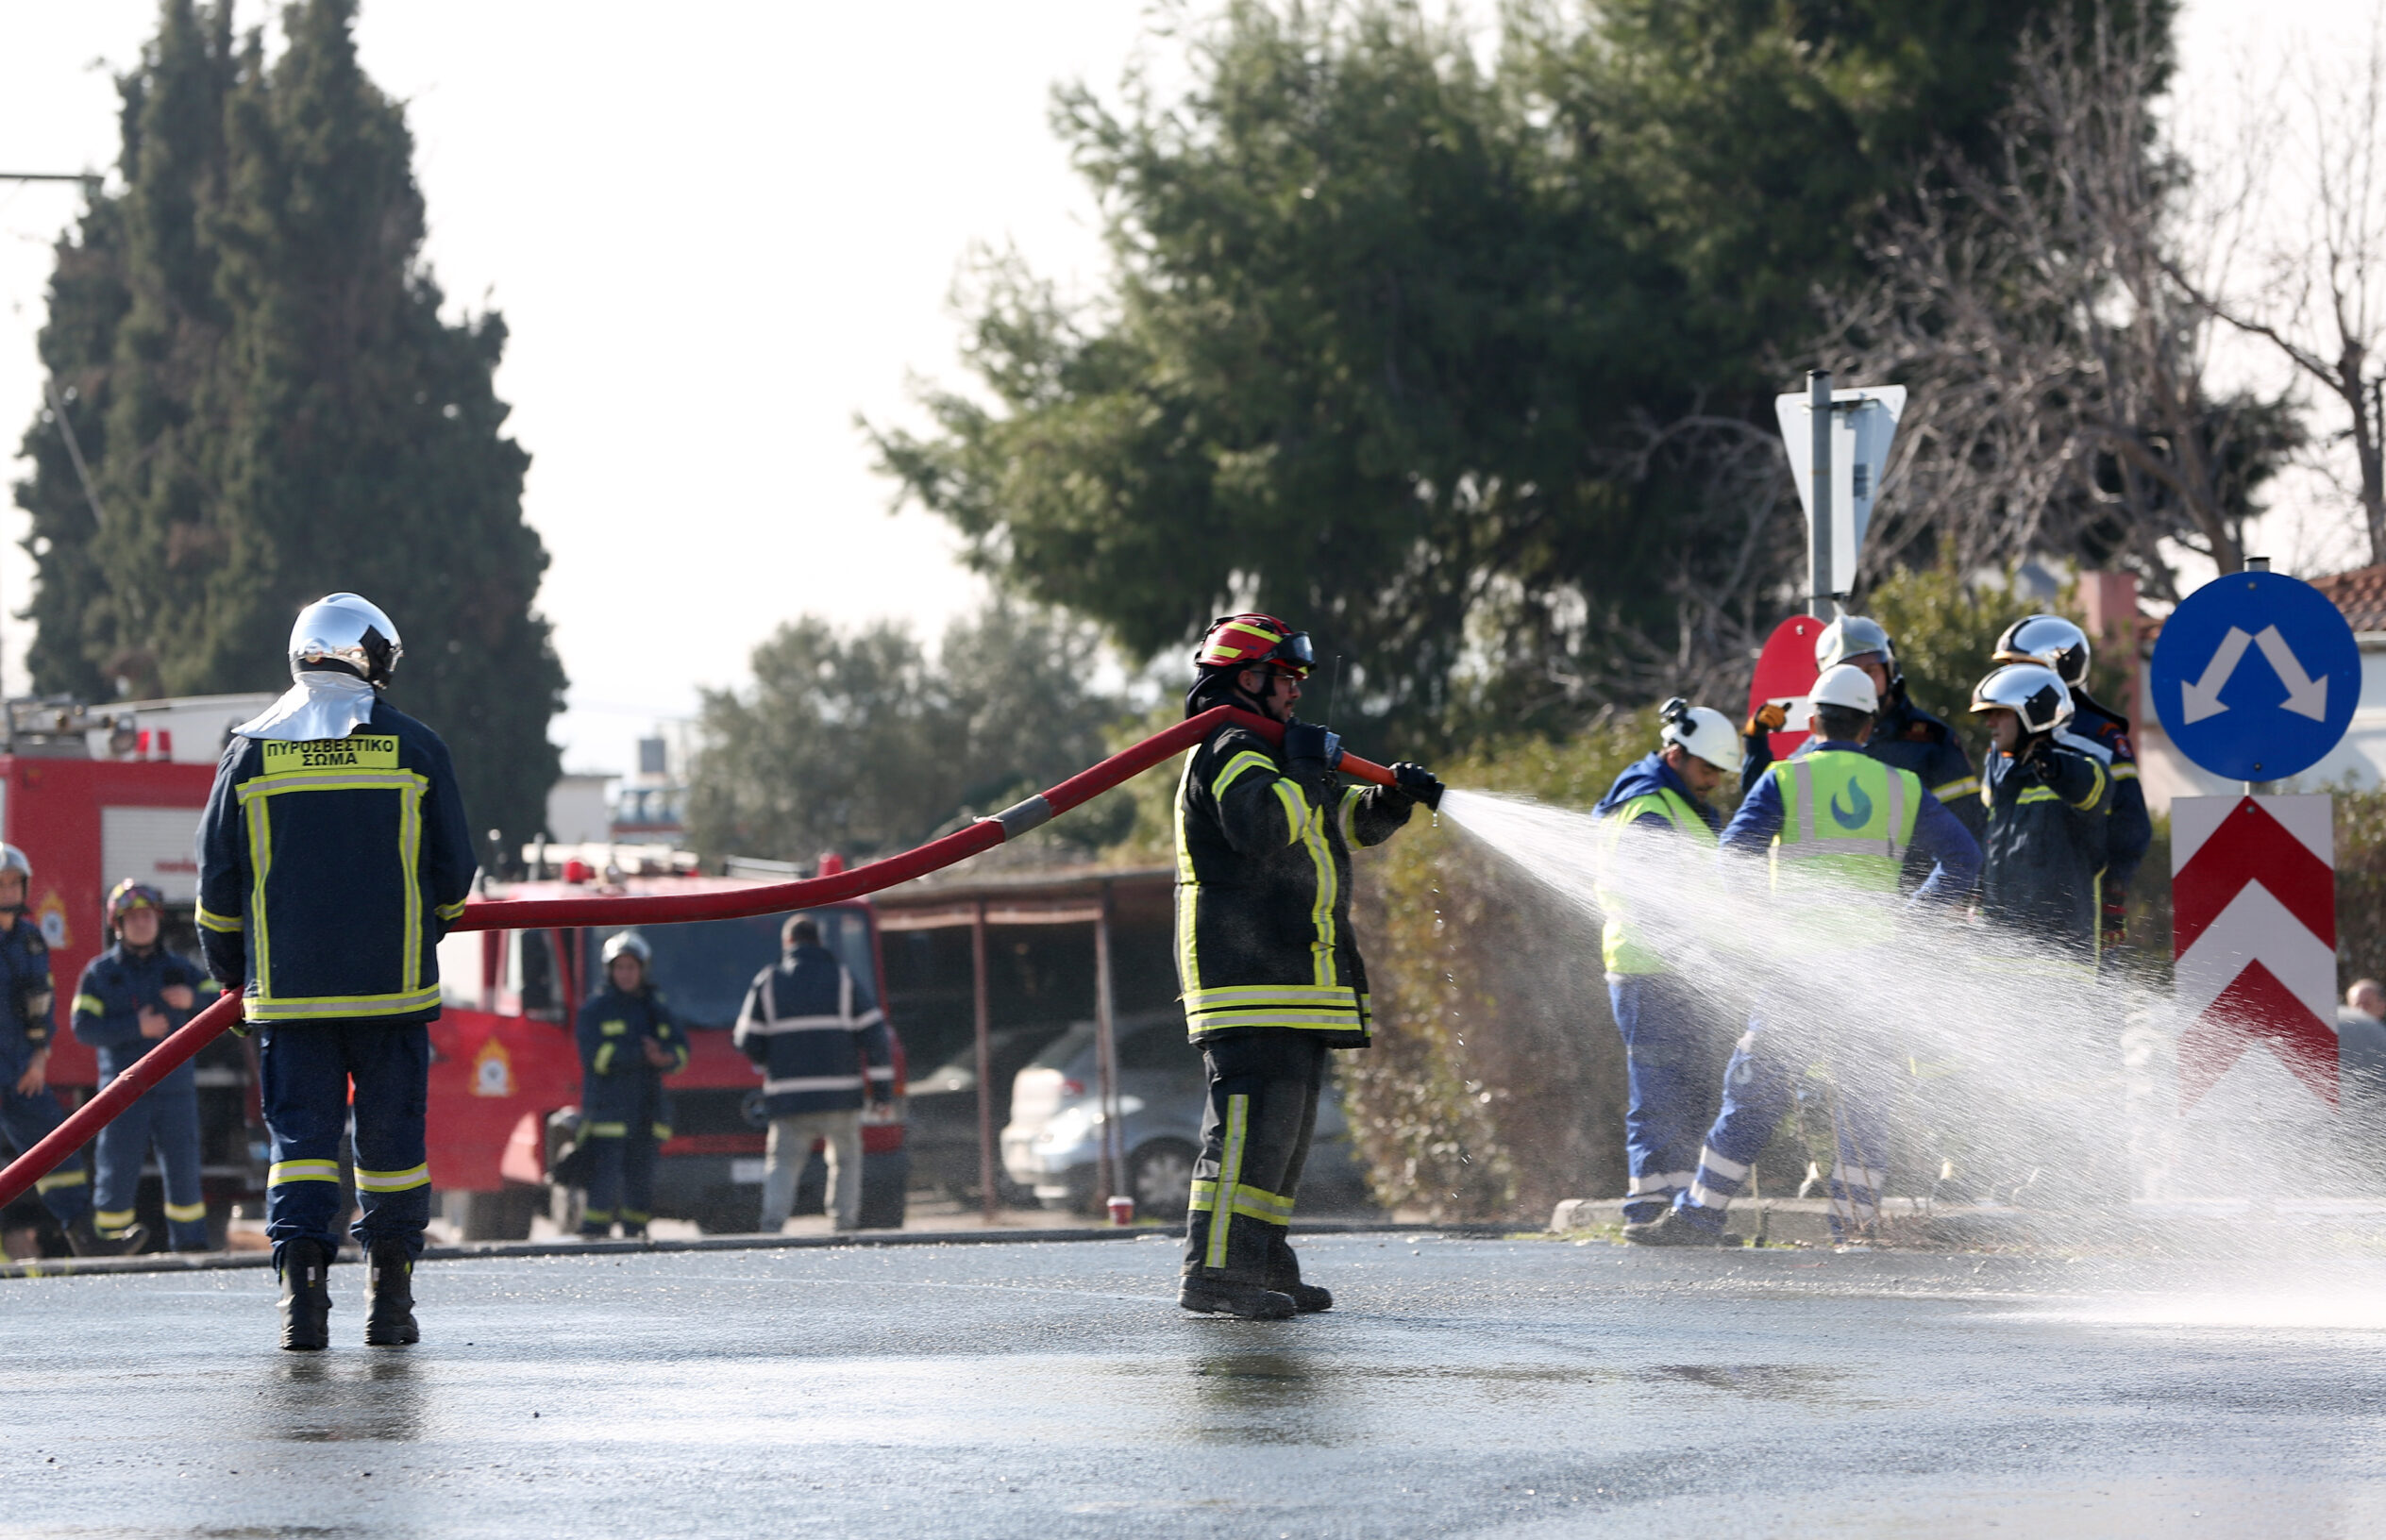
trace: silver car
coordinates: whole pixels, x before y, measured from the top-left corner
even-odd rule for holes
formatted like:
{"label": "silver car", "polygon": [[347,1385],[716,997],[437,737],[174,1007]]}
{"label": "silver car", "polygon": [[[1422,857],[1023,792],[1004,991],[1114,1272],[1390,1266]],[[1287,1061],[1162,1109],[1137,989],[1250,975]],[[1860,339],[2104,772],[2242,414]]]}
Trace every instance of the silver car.
{"label": "silver car", "polygon": [[[1116,1026],[1126,1196],[1134,1197],[1138,1216],[1172,1219],[1183,1216],[1199,1144],[1206,1080],[1201,1053],[1187,1043],[1182,1012],[1172,1008],[1120,1017]],[[1000,1134],[1006,1175],[1048,1208],[1096,1210],[1108,1195],[1096,1193],[1102,1127],[1093,1022],[1075,1023],[1015,1077],[1009,1122]],[[1348,1128],[1336,1093],[1330,1085],[1321,1098],[1313,1147],[1301,1184],[1302,1208],[1353,1209],[1369,1204],[1365,1181],[1352,1156]]]}

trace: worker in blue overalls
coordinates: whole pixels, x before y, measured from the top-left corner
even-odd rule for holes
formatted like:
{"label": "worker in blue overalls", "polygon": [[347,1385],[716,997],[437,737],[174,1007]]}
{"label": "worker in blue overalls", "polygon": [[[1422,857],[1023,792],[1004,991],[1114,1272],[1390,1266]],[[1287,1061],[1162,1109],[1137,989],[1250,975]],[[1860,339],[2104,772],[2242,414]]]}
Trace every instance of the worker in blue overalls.
{"label": "worker in blue overalls", "polygon": [[[201,993],[213,994],[203,969],[167,950],[160,942],[164,899],[158,889],[127,878],[109,893],[104,912],[116,942],[87,964],[78,984],[70,1019],[76,1038],[96,1049],[103,1086],[123,1073],[194,1013]],[[146,1234],[136,1221],[136,1197],[143,1163],[154,1143],[162,1182],[170,1245],[175,1251],[205,1251],[210,1244],[201,1181],[201,1143],[195,1066],[187,1060],[101,1130],[96,1141],[97,1180],[93,1220],[98,1235],[126,1250],[137,1249]]]}
{"label": "worker in blue overalls", "polygon": [[344,1208],[340,1158],[353,1116],[355,1182],[361,1213],[352,1230],[367,1260],[367,1345],[398,1346],[419,1341],[410,1278],[429,1214],[426,1127],[430,1022],[441,1007],[436,946],[467,902],[478,863],[449,754],[440,737],[381,696],[403,649],[395,624],[370,601],[344,592],[302,610],[288,645],[294,685],[262,713],[232,729],[200,827],[198,927],[211,974],[227,988],[243,981],[245,1029],[259,1032],[261,1105],[271,1143],[266,1227],[283,1288],[281,1348],[308,1352],[328,1347],[328,1267],[337,1253]]}
{"label": "worker in blue overalls", "polygon": [[[54,1030],[54,992],[47,946],[39,927],[25,913],[32,874],[26,855],[14,845],[0,845],[0,1132],[20,1155],[59,1127],[65,1113],[48,1088],[46,1075]],[[72,1156],[36,1182],[36,1191],[77,1254],[112,1254],[124,1247],[97,1237],[90,1222],[90,1185],[82,1161]]]}
{"label": "worker in blue overalls", "polygon": [[650,1218],[657,1150],[670,1136],[668,1101],[662,1079],[686,1067],[689,1043],[650,981],[651,948],[637,931],[624,930],[608,939],[601,952],[606,982],[579,1011],[576,1034],[583,1073],[580,1135],[592,1154],[580,1235],[604,1238],[617,1218],[626,1239],[643,1238]]}

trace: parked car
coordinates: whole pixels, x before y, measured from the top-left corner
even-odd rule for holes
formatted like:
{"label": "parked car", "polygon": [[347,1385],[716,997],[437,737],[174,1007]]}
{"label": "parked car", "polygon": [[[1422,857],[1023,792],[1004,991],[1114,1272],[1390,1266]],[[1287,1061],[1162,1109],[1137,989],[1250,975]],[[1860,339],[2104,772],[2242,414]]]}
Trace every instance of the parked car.
{"label": "parked car", "polygon": [[[972,1202],[980,1197],[981,1170],[977,1059],[974,1039],[940,1066],[911,1080],[907,1101],[908,1137],[914,1170],[954,1197]],[[1009,1120],[1016,1078],[1044,1049],[1071,1029],[1066,1022],[1047,1022],[1027,1026],[997,1028],[989,1032],[990,1082],[994,1089],[992,1117],[998,1134]],[[1008,1177],[998,1163],[996,1180],[1000,1201],[1007,1205],[1033,1205],[1033,1194]]]}
{"label": "parked car", "polygon": [[[1124,1193],[1134,1199],[1138,1215],[1169,1219],[1183,1216],[1198,1150],[1206,1080],[1201,1053],[1187,1043],[1182,1010],[1172,1008],[1123,1016],[1116,1023],[1118,1095],[1125,1155]],[[1081,1021],[1052,1042],[1015,1079],[1009,1122],[1000,1134],[1002,1161],[1007,1176],[1046,1207],[1093,1211],[1110,1195],[1097,1193],[1101,1127],[1094,1023]],[[1302,1180],[1299,1200],[1305,1211],[1367,1207],[1369,1200],[1363,1174],[1354,1161],[1338,1096],[1331,1085],[1321,1098],[1312,1150]]]}

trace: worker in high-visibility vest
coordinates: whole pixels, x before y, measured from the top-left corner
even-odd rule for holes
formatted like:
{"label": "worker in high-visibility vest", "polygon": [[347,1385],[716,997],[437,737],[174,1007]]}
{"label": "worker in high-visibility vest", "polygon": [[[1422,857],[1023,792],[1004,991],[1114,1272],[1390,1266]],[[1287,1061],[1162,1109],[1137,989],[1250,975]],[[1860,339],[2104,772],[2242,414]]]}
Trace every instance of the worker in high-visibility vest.
{"label": "worker in high-visibility vest", "polygon": [[[1692,849],[1711,855],[1723,819],[1708,799],[1739,767],[1740,745],[1728,717],[1676,697],[1661,708],[1660,746],[1624,770],[1593,812],[1602,822],[1603,862],[1596,896],[1603,916],[1603,958],[1613,1016],[1624,1043],[1629,1097],[1625,1124],[1628,1187],[1622,1216],[1627,1224],[1658,1220],[1692,1179],[1698,1136],[1712,1113],[1714,1010],[1672,974],[1660,937],[1649,912],[1659,888],[1679,900],[1683,862]],[[1632,898],[1636,889],[1645,896],[1637,918]]]}
{"label": "worker in high-visibility vest", "polygon": [[[1970,892],[1980,862],[1978,844],[1911,772],[1884,764],[1863,752],[1880,700],[1874,682],[1861,668],[1839,664],[1823,672],[1810,695],[1816,742],[1807,752],[1768,767],[1720,838],[1723,860],[1769,857],[1773,904],[1819,979],[1857,979],[1878,970],[1896,937],[1899,877],[1909,848],[1932,864],[1912,903],[1958,902]],[[1820,1055],[1833,1081],[1836,1156],[1830,1185],[1834,1234],[1860,1235],[1875,1218],[1887,1167],[1886,1111],[1900,1065],[1890,1032],[1900,1024],[1868,1019],[1843,991],[1828,1021],[1811,1019],[1794,999],[1762,1001],[1726,1070],[1721,1113],[1706,1136],[1692,1181],[1660,1220],[1625,1227],[1627,1240],[1656,1245],[1722,1245],[1724,1214],[1791,1100],[1797,1075]]]}

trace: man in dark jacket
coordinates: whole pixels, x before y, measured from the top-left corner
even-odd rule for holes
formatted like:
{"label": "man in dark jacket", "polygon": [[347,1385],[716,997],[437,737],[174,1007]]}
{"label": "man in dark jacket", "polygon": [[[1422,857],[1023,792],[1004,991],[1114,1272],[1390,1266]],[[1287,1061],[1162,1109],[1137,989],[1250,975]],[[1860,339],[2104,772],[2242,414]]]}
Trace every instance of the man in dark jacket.
{"label": "man in dark jacket", "polygon": [[[194,1013],[200,995],[215,993],[203,969],[165,949],[160,937],[165,900],[156,888],[127,878],[109,893],[105,912],[115,942],[85,966],[73,1005],[71,1025],[76,1038],[96,1049],[103,1086],[123,1073]],[[170,1245],[175,1251],[205,1251],[209,1241],[201,1172],[202,1147],[194,1065],[187,1061],[101,1130],[96,1141],[97,1183],[94,1221],[98,1233],[126,1251],[137,1249],[146,1231],[136,1221],[135,1199],[143,1163],[154,1141],[161,1178]]]}
{"label": "man in dark jacket", "polygon": [[2126,944],[2128,895],[2138,868],[2151,842],[2152,827],[2135,758],[2129,720],[2092,698],[2086,687],[2092,658],[2091,641],[2078,626],[2059,616],[2040,614],[2016,622],[2000,640],[1993,660],[2002,663],[2035,661],[2053,669],[2065,685],[2074,711],[2071,719],[2055,734],[2058,745],[2098,760],[2110,778],[2104,870],[2100,890],[2100,958]]}
{"label": "man in dark jacket", "polygon": [[650,1219],[657,1148],[671,1133],[664,1077],[685,1069],[689,1043],[648,979],[652,948],[636,931],[625,930],[608,938],[601,952],[607,983],[580,1009],[575,1032],[583,1073],[580,1137],[590,1145],[591,1162],[580,1235],[604,1238],[617,1218],[625,1239],[643,1238]]}
{"label": "man in dark jacket", "polygon": [[760,1230],[781,1230],[792,1209],[796,1189],[815,1140],[825,1143],[829,1192],[827,1204],[834,1230],[850,1230],[858,1228],[862,1180],[861,1113],[865,1096],[874,1107],[892,1100],[894,1077],[891,1036],[868,989],[823,945],[819,923],[798,913],[782,927],[783,959],[753,979],[735,1028],[732,1041],[763,1070],[764,1113],[770,1119]]}
{"label": "man in dark jacket", "polygon": [[1365,1046],[1370,1033],[1365,971],[1350,925],[1351,845],[1378,845],[1407,821],[1414,802],[1438,803],[1441,784],[1418,765],[1395,765],[1399,787],[1343,788],[1335,775],[1341,750],[1336,735],[1290,715],[1314,660],[1308,637],[1270,615],[1245,612],[1213,621],[1195,658],[1197,679],[1186,698],[1187,716],[1230,704],[1286,725],[1280,748],[1244,726],[1222,727],[1187,756],[1176,803],[1178,875],[1176,938],[1182,996],[1192,1042],[1202,1050],[1209,1080],[1201,1151],[1192,1177],[1181,1307],[1264,1319],[1331,1308],[1329,1291],[1302,1282],[1287,1233],[1329,1049]]}
{"label": "man in dark jacket", "polygon": [[425,1135],[430,1022],[441,1004],[435,947],[449,923],[462,915],[477,863],[449,754],[439,736],[380,697],[403,647],[389,617],[359,595],[337,593],[302,610],[290,639],[294,686],[262,714],[234,728],[200,825],[198,925],[210,973],[227,987],[242,985],[246,1027],[260,1034],[260,1095],[271,1145],[266,1227],[282,1283],[282,1348],[314,1351],[328,1346],[328,1266],[336,1255],[342,1214],[341,1145],[353,1113],[356,1183],[361,1214],[353,1230],[368,1259],[367,1344],[385,1347],[418,1341],[410,1281],[429,1211]]}
{"label": "man in dark jacket", "polygon": [[[47,945],[39,926],[25,912],[32,873],[28,858],[17,846],[0,845],[0,1131],[21,1155],[61,1124],[65,1113],[46,1084],[46,1069],[54,1039],[55,997]],[[98,1238],[91,1224],[91,1186],[80,1157],[72,1157],[36,1182],[36,1191],[78,1254],[111,1254],[124,1247]]]}
{"label": "man in dark jacket", "polygon": [[1596,895],[1603,916],[1603,958],[1613,1016],[1625,1045],[1629,1101],[1625,1122],[1629,1186],[1622,1214],[1627,1225],[1656,1221],[1693,1180],[1699,1137],[1713,1111],[1711,1092],[1722,1066],[1709,1010],[1672,975],[1660,944],[1633,916],[1634,889],[1675,881],[1681,874],[1654,861],[1631,862],[1626,842],[1663,840],[1711,857],[1722,818],[1707,799],[1736,768],[1738,745],[1727,717],[1677,698],[1662,707],[1661,747],[1626,768],[1594,810],[1605,834],[1603,879]]}
{"label": "man in dark jacket", "polygon": [[1982,800],[1988,812],[1979,902],[1982,916],[2088,963],[2096,956],[2101,911],[2098,884],[2104,866],[2110,781],[2099,758],[2059,744],[2057,736],[2072,713],[2069,692],[2053,671],[2038,663],[2008,664],[1984,678],[1975,691],[1971,709],[1985,717],[1994,742]]}

